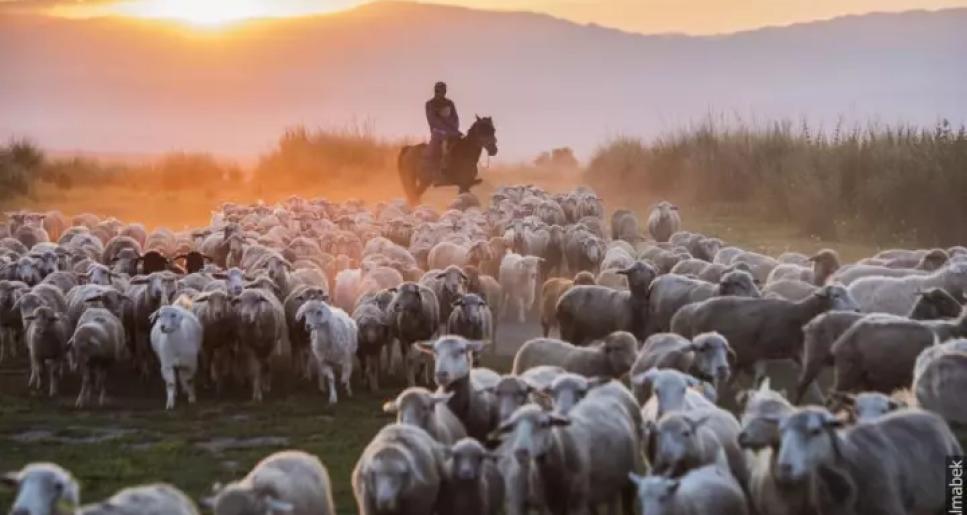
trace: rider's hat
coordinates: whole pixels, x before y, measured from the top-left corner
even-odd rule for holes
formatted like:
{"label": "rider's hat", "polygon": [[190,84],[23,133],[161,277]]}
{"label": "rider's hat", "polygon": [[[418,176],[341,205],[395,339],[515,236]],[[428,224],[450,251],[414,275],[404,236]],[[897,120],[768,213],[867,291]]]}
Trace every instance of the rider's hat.
{"label": "rider's hat", "polygon": [[445,82],[441,81],[439,81],[435,83],[434,87],[435,91],[437,89],[446,89],[447,86]]}

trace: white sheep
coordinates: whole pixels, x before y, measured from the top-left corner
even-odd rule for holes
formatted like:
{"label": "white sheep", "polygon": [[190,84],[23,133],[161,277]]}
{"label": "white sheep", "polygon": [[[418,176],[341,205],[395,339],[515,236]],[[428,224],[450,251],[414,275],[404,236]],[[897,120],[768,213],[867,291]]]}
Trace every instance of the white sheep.
{"label": "white sheep", "polygon": [[289,450],[275,453],[263,459],[241,480],[220,488],[208,502],[216,515],[238,515],[284,513],[291,515],[335,515],[330,478],[327,469],[316,456],[301,451]]}
{"label": "white sheep", "polygon": [[180,383],[188,398],[189,403],[194,404],[196,400],[194,381],[194,377],[198,367],[198,358],[201,351],[203,339],[203,328],[197,317],[187,308],[177,305],[170,305],[161,308],[151,315],[150,319],[153,325],[150,336],[152,348],[160,362],[161,374],[165,382],[167,396],[166,409],[174,409],[177,390],[176,381]]}
{"label": "white sheep", "polygon": [[532,309],[536,296],[536,291],[540,269],[540,265],[545,259],[534,256],[524,256],[511,252],[504,255],[499,268],[499,281],[504,294],[504,298],[501,307],[500,318],[504,318],[506,311],[511,304],[516,308],[519,322],[524,324],[526,317],[526,313]]}
{"label": "white sheep", "polygon": [[452,445],[466,436],[466,431],[461,422],[447,406],[447,402],[453,397],[454,393],[434,393],[422,387],[410,387],[399,394],[395,400],[386,402],[383,407],[384,412],[397,415],[397,422],[422,428],[436,440],[445,445]]}
{"label": "white sheep", "polygon": [[681,224],[681,220],[678,207],[666,201],[662,201],[653,208],[649,215],[648,222],[647,221],[649,232],[654,239],[659,242],[667,242],[672,235],[680,230]]}
{"label": "white sheep", "polygon": [[311,345],[319,370],[319,384],[320,390],[328,389],[330,405],[337,403],[337,395],[334,369],[338,367],[340,374],[340,382],[344,387],[348,397],[352,395],[350,382],[357,345],[357,324],[344,310],[329,305],[322,301],[313,301],[305,302],[296,315],[296,320],[304,322],[311,335]]}
{"label": "white sheep", "polygon": [[380,515],[384,514],[419,515],[434,513],[443,478],[445,459],[445,448],[419,427],[399,424],[391,424],[382,428],[363,451],[352,473],[352,486],[360,515]]}
{"label": "white sheep", "polygon": [[920,292],[935,287],[945,289],[956,297],[961,296],[967,289],[967,262],[956,262],[929,275],[900,277],[868,277],[857,280],[848,286],[849,292],[858,303],[862,311],[871,313],[878,312],[900,315],[909,314]]}
{"label": "white sheep", "polygon": [[76,515],[106,515],[127,514],[150,515],[198,515],[199,511],[194,504],[183,492],[168,484],[158,483],[123,489],[107,500],[82,507]]}
{"label": "white sheep", "polygon": [[723,453],[720,453],[716,462],[690,471],[679,478],[672,478],[656,475],[644,477],[634,474],[628,475],[637,488],[638,500],[643,512],[649,515],[716,515],[720,514],[745,515],[749,510],[741,487],[729,473]]}

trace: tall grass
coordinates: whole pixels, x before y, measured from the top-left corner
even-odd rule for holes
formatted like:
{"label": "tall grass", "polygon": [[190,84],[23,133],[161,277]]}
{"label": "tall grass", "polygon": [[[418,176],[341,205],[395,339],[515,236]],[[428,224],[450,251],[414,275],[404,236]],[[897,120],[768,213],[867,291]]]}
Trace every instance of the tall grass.
{"label": "tall grass", "polygon": [[356,126],[338,130],[324,130],[312,131],[300,126],[286,131],[271,152],[261,158],[253,173],[252,183],[259,192],[285,190],[291,192],[308,186],[339,187],[354,181],[385,180],[395,172],[395,162],[400,147],[400,143],[383,141],[373,135],[372,129],[366,126]]}
{"label": "tall grass", "polygon": [[710,122],[648,142],[624,137],[610,142],[597,149],[583,176],[591,185],[613,193],[646,191],[651,195],[672,197],[698,205],[729,204],[768,219],[796,224],[807,234],[829,239],[860,233],[879,242],[911,241],[924,245],[950,245],[967,242],[967,162],[967,132],[964,128],[954,129],[945,120],[930,130],[901,126],[874,126],[845,130],[838,128],[830,134],[787,122],[758,127],[727,125]]}

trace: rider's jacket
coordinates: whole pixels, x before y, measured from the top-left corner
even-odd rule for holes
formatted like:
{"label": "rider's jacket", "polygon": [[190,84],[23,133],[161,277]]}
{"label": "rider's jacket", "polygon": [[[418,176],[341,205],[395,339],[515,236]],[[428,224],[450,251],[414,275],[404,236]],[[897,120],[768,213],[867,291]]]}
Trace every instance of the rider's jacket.
{"label": "rider's jacket", "polygon": [[446,136],[454,136],[459,134],[459,120],[456,108],[453,102],[447,98],[440,98],[434,97],[427,101],[425,107],[427,120],[430,127],[431,133],[436,132]]}

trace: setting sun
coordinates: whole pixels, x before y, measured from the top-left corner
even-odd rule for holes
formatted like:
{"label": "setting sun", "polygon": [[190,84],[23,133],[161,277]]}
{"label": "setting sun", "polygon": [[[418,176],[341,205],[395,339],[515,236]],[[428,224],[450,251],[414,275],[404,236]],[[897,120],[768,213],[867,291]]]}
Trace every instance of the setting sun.
{"label": "setting sun", "polygon": [[268,16],[272,14],[266,3],[258,0],[145,0],[117,6],[119,11],[125,14],[138,17],[176,19],[199,25],[219,25],[244,19]]}

